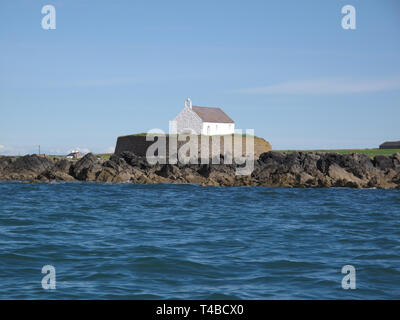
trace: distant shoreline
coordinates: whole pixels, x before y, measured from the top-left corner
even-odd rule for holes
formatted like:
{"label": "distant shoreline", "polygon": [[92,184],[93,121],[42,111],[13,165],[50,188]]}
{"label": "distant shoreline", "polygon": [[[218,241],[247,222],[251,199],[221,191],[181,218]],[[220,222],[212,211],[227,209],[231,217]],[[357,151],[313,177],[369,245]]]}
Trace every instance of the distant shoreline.
{"label": "distant shoreline", "polygon": [[358,154],[364,154],[369,156],[372,158],[376,156],[377,155],[392,155],[398,153],[400,153],[400,149],[388,149],[370,148],[365,148],[363,149],[324,149],[302,150],[272,150],[274,151],[282,153],[287,153],[289,154],[294,152],[315,153],[328,153],[349,154],[355,153]]}
{"label": "distant shoreline", "polygon": [[[349,154],[355,153],[358,154],[363,154],[368,155],[371,159],[378,155],[383,155],[390,156],[397,153],[400,153],[400,149],[390,149],[368,148],[362,149],[309,149],[311,150],[305,149],[275,149],[270,151],[286,154],[290,154],[295,152],[308,153],[328,153]],[[94,153],[95,156],[99,157],[104,160],[108,160],[114,153]],[[57,158],[65,158],[67,155],[51,154],[42,154],[48,157]],[[4,155],[0,154],[0,157],[22,157],[27,155]]]}

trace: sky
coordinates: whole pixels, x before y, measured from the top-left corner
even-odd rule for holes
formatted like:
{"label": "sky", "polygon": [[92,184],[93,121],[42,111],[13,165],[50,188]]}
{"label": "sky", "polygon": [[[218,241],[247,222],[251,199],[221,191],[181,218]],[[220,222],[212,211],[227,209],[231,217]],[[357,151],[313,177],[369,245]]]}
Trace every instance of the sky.
{"label": "sky", "polygon": [[[157,128],[168,131],[168,124],[183,108],[186,97],[190,97],[194,105],[220,107],[235,121],[236,129],[255,129],[255,134],[268,140],[274,149],[310,149],[375,148],[385,141],[400,141],[400,0],[279,0],[159,1],[19,0],[0,0],[0,154],[19,154],[36,153],[40,144],[43,154],[65,154],[76,148],[97,153],[112,152],[118,136],[148,131]],[[56,30],[42,29],[42,8],[52,4],[56,10]],[[342,29],[342,8],[351,4],[356,10],[356,30]]]}

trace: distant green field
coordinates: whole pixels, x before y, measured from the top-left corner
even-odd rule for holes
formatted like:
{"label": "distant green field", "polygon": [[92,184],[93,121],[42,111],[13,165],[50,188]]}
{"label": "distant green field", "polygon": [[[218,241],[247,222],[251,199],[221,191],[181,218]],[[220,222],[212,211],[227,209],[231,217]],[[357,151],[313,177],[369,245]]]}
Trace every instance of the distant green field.
{"label": "distant green field", "polygon": [[371,157],[372,158],[377,155],[391,155],[395,153],[400,153],[400,149],[340,149],[336,150],[273,150],[275,151],[283,153],[303,152],[309,153],[310,152],[318,152],[346,154],[354,153],[365,154]]}
{"label": "distant green field", "polygon": [[112,153],[106,153],[102,154],[96,154],[96,156],[101,158],[102,159],[107,160],[111,157]]}
{"label": "distant green field", "polygon": [[[322,150],[272,150],[274,151],[284,153],[302,152],[308,153],[313,152],[326,153],[330,153],[349,154],[354,153],[365,154],[371,157],[372,158],[377,155],[391,155],[395,153],[400,153],[400,149],[336,149],[338,150],[330,149],[324,150],[320,149]],[[108,160],[112,154],[97,154],[95,155],[103,159]]]}

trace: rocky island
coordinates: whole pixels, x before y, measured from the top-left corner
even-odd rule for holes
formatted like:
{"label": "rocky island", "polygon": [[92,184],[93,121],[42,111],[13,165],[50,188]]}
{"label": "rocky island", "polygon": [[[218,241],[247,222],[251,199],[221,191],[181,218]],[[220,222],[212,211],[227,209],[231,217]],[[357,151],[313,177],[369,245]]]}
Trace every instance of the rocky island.
{"label": "rocky island", "polygon": [[288,154],[271,151],[262,153],[254,164],[254,170],[250,176],[239,176],[235,174],[236,164],[194,164],[182,165],[162,164],[150,165],[144,157],[125,151],[118,155],[114,154],[108,160],[100,159],[91,152],[76,162],[65,159],[59,159],[45,156],[31,155],[20,157],[0,156],[0,180],[9,181],[43,182],[60,181],[90,181],[116,183],[126,183],[124,182],[151,184],[160,183],[189,183],[214,186],[255,186],[278,187],[339,187],[362,188],[392,188],[400,189],[400,154],[398,153],[389,156],[377,155],[373,159],[363,154],[314,153],[296,152]]}

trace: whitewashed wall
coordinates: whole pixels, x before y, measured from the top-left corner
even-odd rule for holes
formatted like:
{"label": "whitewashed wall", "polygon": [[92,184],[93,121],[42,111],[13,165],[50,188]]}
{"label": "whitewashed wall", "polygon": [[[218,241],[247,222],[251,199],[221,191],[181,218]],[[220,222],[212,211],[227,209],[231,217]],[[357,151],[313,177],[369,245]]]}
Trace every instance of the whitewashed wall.
{"label": "whitewashed wall", "polygon": [[217,123],[203,122],[202,127],[201,133],[204,135],[218,135],[233,134],[235,129],[235,124],[233,123]]}

